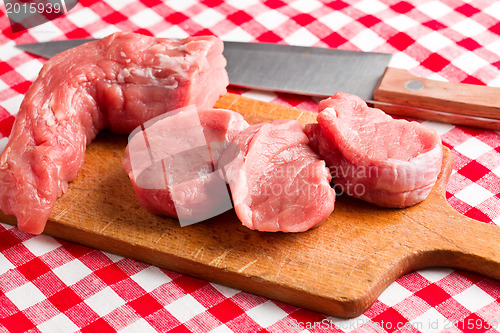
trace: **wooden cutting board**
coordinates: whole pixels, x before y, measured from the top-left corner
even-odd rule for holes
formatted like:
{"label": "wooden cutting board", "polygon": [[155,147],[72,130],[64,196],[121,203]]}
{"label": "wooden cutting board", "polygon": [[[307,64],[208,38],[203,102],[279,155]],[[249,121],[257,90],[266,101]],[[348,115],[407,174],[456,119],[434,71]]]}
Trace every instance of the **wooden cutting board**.
{"label": "wooden cutting board", "polygon": [[[444,148],[444,159],[441,174],[432,192],[424,202],[406,209],[383,209],[343,195],[338,197],[333,214],[319,227],[304,233],[290,234],[252,231],[241,225],[233,210],[207,221],[182,228],[176,220],[152,215],[143,209],[136,200],[131,184],[121,162],[127,137],[102,132],[95,141],[88,146],[85,163],[76,180],[70,184],[69,189],[56,203],[46,229],[47,234],[127,257],[334,316],[354,317],[363,313],[386,287],[397,278],[410,271],[433,266],[449,267],[468,270],[500,280],[500,228],[464,217],[449,206],[444,196],[447,181],[452,169],[452,157],[448,149]],[[315,121],[315,114],[283,106],[257,101],[228,93],[218,101],[217,106],[241,112],[250,124],[282,118],[298,119],[303,124]],[[0,214],[0,220],[15,225],[15,219]]]}

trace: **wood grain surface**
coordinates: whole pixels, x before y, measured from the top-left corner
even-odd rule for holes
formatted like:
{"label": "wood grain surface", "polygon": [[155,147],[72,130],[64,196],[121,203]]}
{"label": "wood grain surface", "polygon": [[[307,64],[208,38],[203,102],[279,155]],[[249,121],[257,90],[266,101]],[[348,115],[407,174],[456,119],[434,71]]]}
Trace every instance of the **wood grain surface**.
{"label": "wood grain surface", "polygon": [[[491,87],[480,85],[446,82],[420,78],[410,74],[407,70],[388,67],[383,75],[374,92],[374,101],[387,103],[376,104],[376,106],[390,114],[426,119],[461,125],[477,127],[500,131],[500,97],[500,89],[496,87]],[[411,83],[417,83],[415,91],[411,89]]]}
{"label": "wood grain surface", "polygon": [[[176,220],[152,215],[143,209],[136,200],[131,184],[121,164],[127,137],[103,132],[88,147],[85,163],[76,180],[70,184],[69,189],[56,203],[45,231],[50,235],[162,267],[338,317],[355,317],[364,312],[390,283],[407,272],[426,267],[439,266],[463,269],[500,279],[500,227],[465,218],[450,207],[443,194],[452,168],[452,156],[445,147],[443,167],[438,181],[431,194],[424,202],[407,209],[392,209],[380,208],[343,195],[338,197],[333,214],[319,227],[304,233],[290,234],[252,231],[241,225],[232,210],[210,220],[182,228]],[[302,124],[315,121],[315,114],[278,105],[257,101],[228,93],[218,101],[217,106],[241,112],[251,124],[281,118],[299,119]],[[16,224],[12,217],[0,215],[0,221]]]}

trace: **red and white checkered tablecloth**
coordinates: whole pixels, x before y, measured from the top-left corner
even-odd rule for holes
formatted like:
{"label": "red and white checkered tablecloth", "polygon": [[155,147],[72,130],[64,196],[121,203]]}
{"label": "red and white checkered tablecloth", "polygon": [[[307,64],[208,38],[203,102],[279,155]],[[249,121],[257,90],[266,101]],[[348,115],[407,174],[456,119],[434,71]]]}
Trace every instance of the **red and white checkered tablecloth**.
{"label": "red and white checkered tablecloth", "polygon": [[[500,282],[477,275],[449,269],[429,269],[411,273],[400,278],[385,291],[371,308],[358,318],[348,320],[331,317],[96,250],[43,235],[33,236],[8,225],[0,223],[0,332],[68,332],[80,330],[84,332],[148,332],[159,331],[190,332],[323,332],[438,332],[443,331],[500,332]],[[164,37],[183,37],[189,35],[215,34],[225,40],[278,43],[394,53],[391,66],[405,68],[422,77],[500,87],[500,2],[493,0],[324,0],[227,0],[142,0],[84,1],[66,15],[24,32],[12,33],[3,3],[0,9],[0,150],[4,147],[23,96],[45,61],[15,48],[14,44],[59,39],[102,37],[116,31],[138,32]],[[423,121],[439,132],[445,145],[451,149],[456,163],[446,194],[451,206],[465,215],[487,223],[500,224],[500,136],[498,132]],[[318,101],[306,97],[238,90],[244,96],[315,111]]]}

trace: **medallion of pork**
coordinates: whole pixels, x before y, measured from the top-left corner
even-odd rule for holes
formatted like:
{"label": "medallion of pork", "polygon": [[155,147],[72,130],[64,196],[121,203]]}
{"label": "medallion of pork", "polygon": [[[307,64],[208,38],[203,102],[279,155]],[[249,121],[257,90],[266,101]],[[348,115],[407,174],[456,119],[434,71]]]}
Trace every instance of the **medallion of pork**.
{"label": "medallion of pork", "polygon": [[333,181],[344,193],[380,206],[391,207],[405,207],[413,205],[425,199],[435,183],[441,168],[443,152],[440,137],[435,131],[415,122],[394,119],[379,109],[368,107],[362,99],[356,96],[339,92],[332,97],[320,102],[319,109],[318,124],[310,124],[306,126],[305,131],[310,139],[312,148],[324,158],[331,171]]}
{"label": "medallion of pork", "polygon": [[202,221],[224,212],[232,208],[227,185],[216,169],[219,157],[236,135],[249,126],[240,113],[222,109],[209,109],[196,111],[193,106],[182,110],[170,112],[150,124],[146,123],[143,130],[136,133],[132,136],[126,149],[123,164],[132,182],[137,199],[146,209],[154,214],[178,218],[182,226]]}
{"label": "medallion of pork", "polygon": [[191,37],[179,40],[156,38],[130,33],[116,33],[98,41],[93,41],[61,53],[46,62],[35,81],[29,89],[21,105],[7,145],[0,157],[0,208],[4,213],[16,216],[19,229],[32,233],[41,233],[56,200],[67,188],[68,182],[74,180],[83,163],[85,148],[101,129],[107,128],[119,133],[128,133],[147,120],[171,110],[191,104],[201,108],[212,107],[219,97],[226,92],[228,78],[225,69],[226,61],[222,54],[223,42],[215,37]]}
{"label": "medallion of pork", "polygon": [[302,232],[319,225],[331,214],[334,208],[335,193],[330,184],[331,177],[325,163],[308,145],[309,141],[300,124],[294,120],[277,120],[271,123],[265,123],[252,126],[243,131],[232,141],[240,148],[235,152],[231,152],[231,147],[226,150],[220,160],[221,167],[230,186],[233,203],[236,213],[242,224],[251,229],[265,231]]}

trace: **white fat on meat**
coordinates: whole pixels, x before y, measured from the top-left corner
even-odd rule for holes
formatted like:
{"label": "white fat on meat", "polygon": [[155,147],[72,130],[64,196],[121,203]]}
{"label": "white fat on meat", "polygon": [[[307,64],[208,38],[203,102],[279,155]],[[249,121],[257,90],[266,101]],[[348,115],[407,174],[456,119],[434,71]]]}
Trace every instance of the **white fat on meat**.
{"label": "white fat on meat", "polygon": [[93,41],[60,53],[45,63],[38,76],[26,94],[18,113],[7,145],[0,156],[0,208],[4,213],[16,216],[19,229],[36,234],[41,233],[57,198],[66,190],[68,183],[74,180],[83,163],[85,146],[92,141],[100,130],[106,128],[118,133],[128,133],[149,119],[187,105],[194,105],[198,108],[211,108],[221,95],[225,94],[228,81],[222,41],[214,36],[189,37],[185,39],[155,38],[133,33],[116,33],[97,41]]}
{"label": "white fat on meat", "polygon": [[379,109],[368,107],[362,99],[354,95],[338,92],[333,96],[320,102],[319,107],[318,124],[308,124],[305,129],[314,150],[320,154],[330,168],[334,184],[344,193],[380,206],[399,208],[411,206],[420,202],[427,197],[435,183],[441,168],[443,151],[441,141],[437,132],[418,123],[400,119],[396,120]]}

